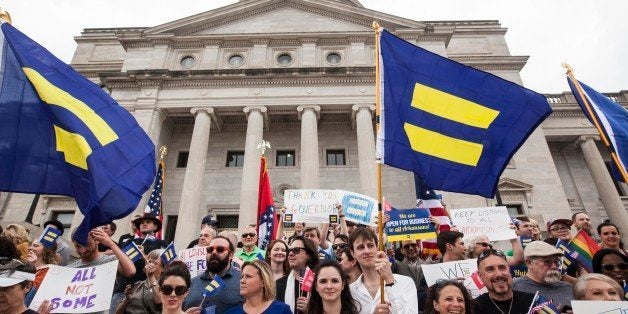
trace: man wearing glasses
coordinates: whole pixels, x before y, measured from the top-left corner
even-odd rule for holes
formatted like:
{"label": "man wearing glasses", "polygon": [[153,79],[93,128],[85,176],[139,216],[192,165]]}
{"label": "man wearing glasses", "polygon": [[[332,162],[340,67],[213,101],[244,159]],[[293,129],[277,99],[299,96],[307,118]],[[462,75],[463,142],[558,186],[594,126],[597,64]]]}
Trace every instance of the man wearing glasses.
{"label": "man wearing glasses", "polygon": [[[232,262],[234,248],[230,241],[225,237],[221,236],[216,236],[210,243],[207,249],[207,268],[205,272],[193,278],[191,283],[190,292],[184,301],[183,308],[186,310],[192,307],[197,307],[206,308],[215,305],[215,313],[224,313],[226,310],[239,305],[244,301],[240,294],[240,285],[241,271],[232,266]],[[207,292],[206,288],[213,280],[215,276],[219,276],[224,283],[223,290],[214,295],[205,297],[202,295]]]}
{"label": "man wearing glasses", "polygon": [[520,291],[513,291],[513,280],[511,275],[507,258],[502,251],[490,249],[485,249],[479,256],[477,260],[478,269],[478,273],[489,293],[483,294],[476,298],[476,313],[495,313],[526,314],[534,298],[534,294]]}
{"label": "man wearing glasses", "polygon": [[526,276],[514,279],[513,284],[513,289],[524,292],[533,293],[537,292],[548,300],[552,300],[554,305],[558,306],[563,305],[570,305],[570,300],[573,299],[573,292],[572,285],[561,280],[562,278],[560,258],[563,256],[563,252],[549,244],[541,241],[533,241],[527,245],[524,251],[524,255],[525,261],[528,271]]}
{"label": "man wearing glasses", "polygon": [[419,256],[420,247],[419,249],[420,241],[414,240],[406,240],[401,242],[401,252],[403,256],[403,261],[394,261],[391,266],[393,273],[409,277],[413,280],[417,290],[417,296],[420,310],[422,311],[426,295],[427,285],[422,272],[421,264],[430,264],[435,263],[430,259],[422,261]]}
{"label": "man wearing glasses", "polygon": [[565,242],[569,242],[572,238],[571,234],[571,230],[570,228],[573,224],[571,220],[567,219],[556,219],[548,221],[547,225],[547,229],[549,233],[549,238],[559,239]]}
{"label": "man wearing glasses", "polygon": [[243,247],[235,252],[235,256],[245,262],[249,261],[253,261],[259,259],[264,259],[265,255],[265,251],[261,249],[257,246],[258,240],[257,232],[254,226],[248,226],[243,229],[241,240],[243,244]]}

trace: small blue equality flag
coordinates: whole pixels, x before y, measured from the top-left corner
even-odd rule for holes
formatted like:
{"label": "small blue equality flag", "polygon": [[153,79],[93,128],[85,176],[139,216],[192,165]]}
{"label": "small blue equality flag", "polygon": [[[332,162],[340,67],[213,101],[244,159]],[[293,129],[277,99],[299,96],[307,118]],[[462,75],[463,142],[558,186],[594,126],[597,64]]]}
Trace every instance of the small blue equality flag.
{"label": "small blue equality flag", "polygon": [[51,247],[55,244],[57,239],[61,236],[61,231],[57,229],[51,225],[48,225],[43,231],[41,235],[38,240],[43,246],[47,247]]}
{"label": "small blue equality flag", "polygon": [[164,252],[160,255],[161,259],[164,266],[168,265],[173,261],[175,260],[177,256],[176,251],[174,246],[174,242],[172,242],[165,248]]}
{"label": "small blue equality flag", "polygon": [[142,258],[142,253],[139,248],[133,241],[129,241],[131,242],[125,246],[122,250],[131,260],[131,261],[135,263],[137,261]]}

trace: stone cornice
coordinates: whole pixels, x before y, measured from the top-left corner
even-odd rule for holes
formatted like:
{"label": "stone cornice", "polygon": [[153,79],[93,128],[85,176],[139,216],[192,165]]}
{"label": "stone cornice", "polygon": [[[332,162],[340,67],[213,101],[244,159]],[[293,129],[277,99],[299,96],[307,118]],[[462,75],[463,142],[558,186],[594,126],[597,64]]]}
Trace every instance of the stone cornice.
{"label": "stone cornice", "polygon": [[487,71],[494,70],[502,70],[521,71],[525,65],[529,57],[527,56],[462,56],[450,55],[449,58],[456,61],[475,68],[478,69]]}

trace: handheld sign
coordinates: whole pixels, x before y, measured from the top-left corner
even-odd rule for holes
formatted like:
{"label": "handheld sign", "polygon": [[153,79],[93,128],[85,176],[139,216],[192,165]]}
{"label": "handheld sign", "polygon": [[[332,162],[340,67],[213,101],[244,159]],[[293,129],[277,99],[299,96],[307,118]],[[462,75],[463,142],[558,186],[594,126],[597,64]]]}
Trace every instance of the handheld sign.
{"label": "handheld sign", "polygon": [[346,220],[354,222],[358,224],[371,225],[376,221],[377,213],[377,201],[371,197],[347,191],[338,190],[340,198],[339,202],[342,206],[345,217]]}
{"label": "handheld sign", "polygon": [[436,264],[427,264],[421,265],[428,286],[431,286],[439,280],[445,279],[448,280],[453,280],[460,278],[464,280],[463,284],[469,291],[474,298],[488,291],[479,280],[477,275],[474,281],[473,274],[477,272],[477,259],[468,259],[466,260],[448,262]]}
{"label": "handheld sign", "polygon": [[207,267],[206,254],[206,247],[195,247],[193,248],[187,249],[179,251],[179,259],[185,263],[190,271],[191,278],[203,273]]}
{"label": "handheld sign", "polygon": [[619,314],[628,313],[628,301],[586,301],[572,300],[571,303],[574,314],[595,314],[602,313],[606,314],[615,313]]}
{"label": "handheld sign", "polygon": [[337,215],[337,210],[335,205],[338,199],[338,191],[334,190],[286,190],[284,194],[284,205],[286,209],[284,217],[284,222],[329,223],[329,215]]}
{"label": "handheld sign", "polygon": [[471,208],[463,209],[454,209],[449,211],[453,225],[467,237],[475,235],[487,235],[490,241],[508,240],[517,238],[515,231],[510,228],[511,219],[505,206],[498,207]]}
{"label": "handheld sign", "polygon": [[436,238],[436,235],[434,226],[429,219],[429,209],[402,209],[386,212],[390,219],[386,224],[386,232],[388,241],[395,241],[412,240],[421,239],[419,240]]}
{"label": "handheld sign", "polygon": [[73,268],[54,265],[51,265],[34,298],[30,305],[30,309],[36,310],[44,300],[50,300],[51,308],[51,313],[82,313],[103,311],[109,309],[115,280],[111,279],[116,277],[118,261],[116,260],[105,264],[91,267],[81,268]]}

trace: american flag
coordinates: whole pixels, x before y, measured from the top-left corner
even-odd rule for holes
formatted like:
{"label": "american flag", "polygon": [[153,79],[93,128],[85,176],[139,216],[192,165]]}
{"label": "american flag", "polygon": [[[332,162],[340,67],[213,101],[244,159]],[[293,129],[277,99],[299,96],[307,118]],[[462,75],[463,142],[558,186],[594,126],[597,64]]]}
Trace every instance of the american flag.
{"label": "american flag", "polygon": [[[436,194],[434,190],[429,188],[421,177],[415,174],[415,186],[417,198],[416,208],[426,208],[430,210],[430,215],[436,217],[439,221],[439,231],[449,230],[451,226],[451,222],[449,216],[440,199],[440,195]],[[423,259],[428,259],[437,260],[440,256],[440,251],[439,251],[436,243],[436,239],[428,239],[421,242],[422,248],[421,254]]]}
{"label": "american flag", "polygon": [[266,166],[266,159],[262,155],[261,159],[259,188],[258,209],[258,247],[264,250],[270,242],[276,238],[277,228],[279,223],[276,215],[270,182]]}
{"label": "american flag", "polygon": [[[154,188],[144,211],[146,213],[151,213],[161,221],[163,221],[162,210],[162,200],[163,182],[164,184],[163,176],[163,172],[164,166],[163,162],[159,162],[158,169],[154,184]],[[155,234],[156,238],[161,239],[161,230]]]}

